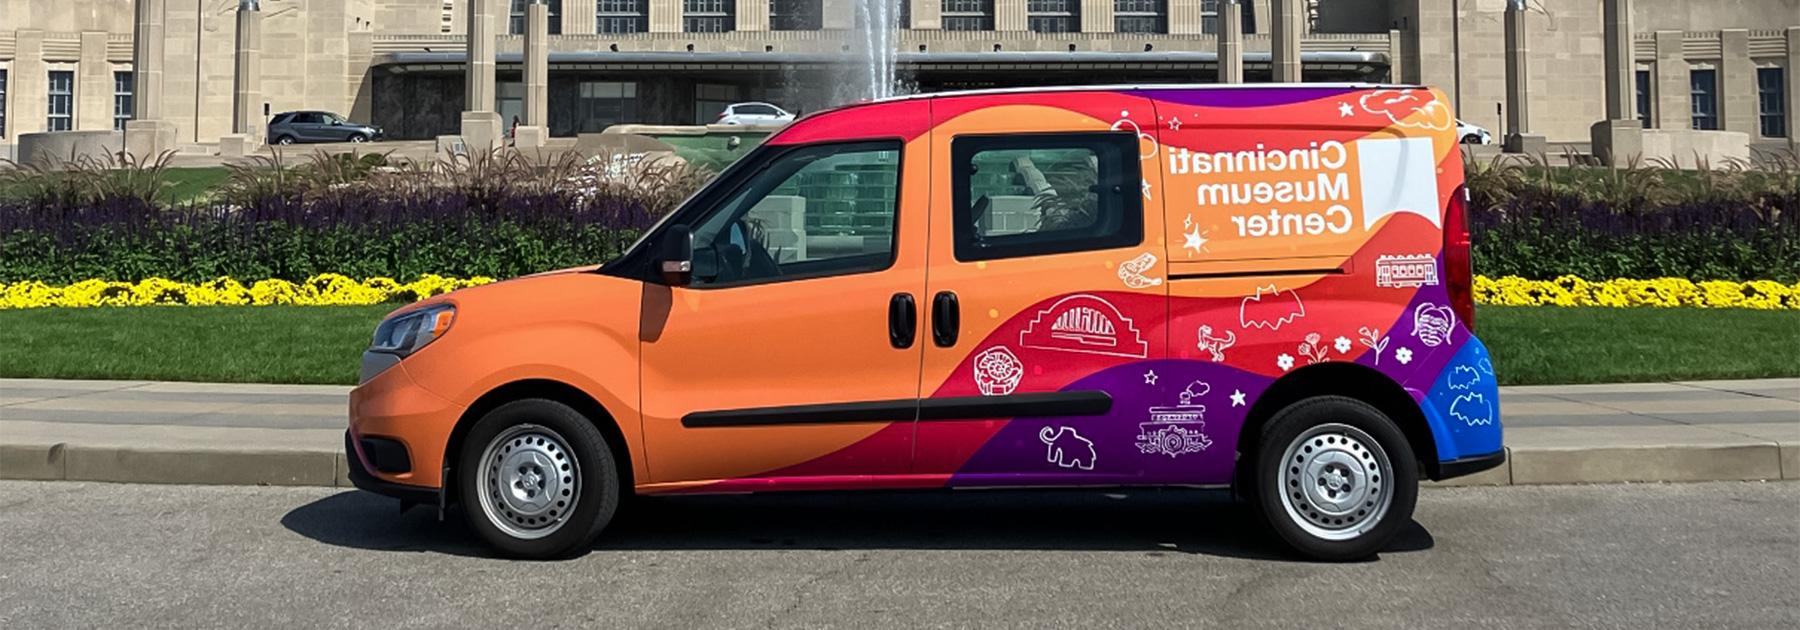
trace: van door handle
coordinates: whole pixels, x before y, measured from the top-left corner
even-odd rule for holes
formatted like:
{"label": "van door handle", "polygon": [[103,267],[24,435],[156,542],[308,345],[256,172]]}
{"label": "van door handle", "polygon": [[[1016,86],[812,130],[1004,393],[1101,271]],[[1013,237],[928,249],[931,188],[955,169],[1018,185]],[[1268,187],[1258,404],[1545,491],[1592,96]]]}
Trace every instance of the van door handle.
{"label": "van door handle", "polygon": [[907,293],[896,293],[891,297],[888,309],[888,325],[891,345],[898,350],[912,347],[916,335],[917,309],[914,297]]}
{"label": "van door handle", "polygon": [[933,303],[932,321],[934,341],[938,347],[951,347],[955,345],[958,339],[960,327],[960,311],[957,297],[954,292],[944,291],[935,295]]}

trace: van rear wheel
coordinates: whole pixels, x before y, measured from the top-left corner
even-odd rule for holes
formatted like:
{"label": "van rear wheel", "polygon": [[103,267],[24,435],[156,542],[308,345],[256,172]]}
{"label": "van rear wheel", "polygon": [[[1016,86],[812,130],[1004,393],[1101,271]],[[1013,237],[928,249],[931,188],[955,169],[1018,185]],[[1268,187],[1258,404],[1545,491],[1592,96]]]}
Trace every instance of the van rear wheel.
{"label": "van rear wheel", "polygon": [[1367,403],[1346,397],[1326,396],[1303,400],[1280,411],[1264,429],[1255,471],[1258,503],[1263,516],[1281,538],[1299,553],[1320,560],[1343,561],[1369,557],[1384,548],[1411,518],[1417,497],[1418,467],[1405,436],[1388,417]]}
{"label": "van rear wheel", "polygon": [[606,440],[588,418],[566,405],[546,399],[527,399],[504,404],[478,420],[464,440],[458,468],[458,488],[468,525],[497,550],[509,556],[536,559],[565,557],[586,549],[615,515],[620,500],[620,476]]}

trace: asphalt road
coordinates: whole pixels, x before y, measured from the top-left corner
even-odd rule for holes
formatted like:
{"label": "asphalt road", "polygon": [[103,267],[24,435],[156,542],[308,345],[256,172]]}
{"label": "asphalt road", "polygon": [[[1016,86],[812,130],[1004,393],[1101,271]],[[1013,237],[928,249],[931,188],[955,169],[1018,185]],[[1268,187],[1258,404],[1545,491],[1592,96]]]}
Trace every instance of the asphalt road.
{"label": "asphalt road", "polygon": [[74,627],[375,627],[733,627],[1479,627],[1800,628],[1800,482],[1427,489],[1413,527],[1378,560],[1341,566],[1294,561],[1221,495],[1196,491],[887,493],[662,499],[642,502],[594,551],[569,562],[537,563],[489,559],[458,520],[440,525],[426,509],[399,514],[395,502],[360,493],[320,488],[190,487],[0,481],[0,627],[11,629]]}

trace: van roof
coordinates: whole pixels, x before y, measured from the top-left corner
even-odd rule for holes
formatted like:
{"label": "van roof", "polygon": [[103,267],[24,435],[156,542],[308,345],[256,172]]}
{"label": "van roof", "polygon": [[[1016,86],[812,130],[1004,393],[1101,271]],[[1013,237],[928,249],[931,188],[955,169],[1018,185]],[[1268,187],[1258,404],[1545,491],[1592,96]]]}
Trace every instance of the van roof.
{"label": "van roof", "polygon": [[1321,88],[1362,89],[1428,89],[1423,85],[1370,83],[1335,82],[1331,83],[1247,83],[1231,84],[1209,83],[1175,84],[1125,84],[1046,86],[978,89],[924,93],[891,97],[861,102],[854,105],[952,97],[1003,94],[1070,92],[1089,91],[1155,91],[1180,90],[1268,89],[1317,89]]}

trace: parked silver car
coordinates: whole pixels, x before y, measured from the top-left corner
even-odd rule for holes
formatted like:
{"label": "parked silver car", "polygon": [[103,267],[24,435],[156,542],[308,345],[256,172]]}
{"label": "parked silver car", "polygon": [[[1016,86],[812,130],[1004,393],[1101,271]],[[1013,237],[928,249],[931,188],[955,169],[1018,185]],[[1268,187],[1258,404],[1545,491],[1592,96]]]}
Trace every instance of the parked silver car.
{"label": "parked silver car", "polygon": [[382,139],[383,133],[380,127],[352,122],[333,113],[320,111],[294,111],[275,114],[268,125],[267,137],[271,143],[283,145],[312,142],[366,142]]}

